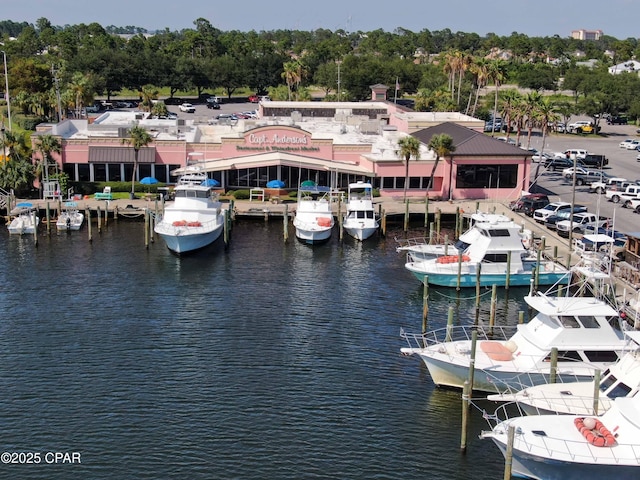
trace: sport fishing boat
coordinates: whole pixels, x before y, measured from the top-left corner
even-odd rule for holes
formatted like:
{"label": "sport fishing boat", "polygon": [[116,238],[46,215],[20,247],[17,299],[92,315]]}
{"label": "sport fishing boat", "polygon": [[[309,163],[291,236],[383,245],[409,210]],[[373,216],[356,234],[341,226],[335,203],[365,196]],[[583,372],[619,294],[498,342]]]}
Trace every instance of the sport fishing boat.
{"label": "sport fishing boat", "polygon": [[58,217],[56,223],[56,227],[58,231],[75,231],[80,230],[84,220],[84,214],[79,211],[77,202],[70,201],[65,203],[63,208]]}
{"label": "sport fishing boat", "polygon": [[211,244],[219,238],[224,228],[225,215],[217,194],[207,179],[206,174],[194,171],[182,176],[174,189],[175,200],[167,205],[160,221],[156,225],[153,230],[161,236],[170,250],[177,254],[183,254],[201,249]]}
{"label": "sport fishing boat", "polygon": [[375,213],[373,202],[372,184],[359,181],[361,182],[349,184],[346,211],[343,221],[343,229],[350,235],[356,239],[362,241],[373,235],[379,229],[379,220]]}
{"label": "sport fishing boat", "polygon": [[315,244],[326,242],[331,236],[332,230],[335,223],[330,200],[330,189],[327,187],[318,186],[315,182],[308,180],[301,183],[298,190],[297,207],[293,224],[296,230],[296,236],[301,242],[309,244]]}

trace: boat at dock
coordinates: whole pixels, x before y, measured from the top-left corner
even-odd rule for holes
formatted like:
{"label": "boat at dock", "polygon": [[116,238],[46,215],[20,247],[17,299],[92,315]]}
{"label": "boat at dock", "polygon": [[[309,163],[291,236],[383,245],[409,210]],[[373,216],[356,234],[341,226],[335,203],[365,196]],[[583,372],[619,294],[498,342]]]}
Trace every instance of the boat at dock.
{"label": "boat at dock", "polygon": [[[592,381],[577,382],[549,383],[528,387],[519,391],[488,395],[488,399],[493,401],[508,402],[515,402],[520,411],[528,415],[560,414],[587,415],[601,414],[607,411],[618,397],[632,397],[637,395],[640,390],[640,331],[625,332],[630,342],[630,350],[625,353],[620,360],[602,372],[597,389]],[[594,396],[597,391],[597,402]]]}
{"label": "boat at dock", "polygon": [[[412,260],[423,260],[432,259],[444,255],[457,255],[467,249],[480,235],[480,230],[474,227],[480,223],[492,224],[505,223],[512,223],[512,219],[505,215],[477,212],[470,215],[470,221],[469,228],[459,236],[458,240],[453,243],[446,241],[442,243],[435,243],[430,239],[422,237],[405,239],[396,239],[399,245],[396,249],[397,252],[411,254]],[[526,246],[529,247],[532,234],[528,229],[522,239]]]}
{"label": "boat at dock", "polygon": [[372,236],[378,229],[380,224],[375,212],[373,201],[373,192],[371,183],[359,182],[349,184],[345,215],[343,221],[343,229],[350,235],[356,239],[362,241]]}
{"label": "boat at dock", "polygon": [[333,227],[335,222],[332,210],[329,187],[318,186],[315,182],[308,180],[301,183],[298,190],[297,203],[297,207],[293,222],[298,240],[307,244],[316,244],[326,242],[331,236]]}
{"label": "boat at dock", "polygon": [[20,235],[27,234],[34,234],[40,222],[40,220],[33,205],[28,202],[22,202],[17,204],[15,208],[9,214],[14,217],[8,225],[7,227],[10,234],[16,234]]}
{"label": "boat at dock", "polygon": [[481,223],[472,226],[476,233],[476,237],[464,251],[456,254],[427,259],[414,258],[409,252],[405,266],[421,283],[426,280],[429,284],[448,287],[468,287],[497,285],[502,286],[528,286],[534,277],[538,285],[552,285],[568,275],[568,270],[555,262],[536,256],[534,252],[528,248],[525,242],[530,243],[530,236],[526,236],[524,229],[514,222]]}
{"label": "boat at dock", "polygon": [[208,184],[206,175],[197,171],[191,171],[180,178],[174,190],[175,200],[166,205],[162,217],[153,230],[160,235],[170,250],[177,254],[183,254],[201,249],[211,244],[220,237],[223,230],[225,217],[221,203],[212,186]]}
{"label": "boat at dock", "polygon": [[84,214],[79,210],[77,202],[71,201],[65,203],[56,221],[56,227],[58,231],[76,231],[80,229],[84,221]]}
{"label": "boat at dock", "polygon": [[[612,303],[602,296],[604,281],[611,276],[593,270],[595,285],[581,276],[574,285],[567,285],[566,294],[558,297],[557,287],[544,292],[531,292],[523,298],[530,308],[538,313],[529,321],[514,328],[487,325],[451,326],[421,334],[411,334],[400,331],[409,346],[400,350],[404,355],[418,355],[426,365],[435,384],[439,386],[462,388],[469,377],[469,371],[472,365],[474,369],[473,390],[498,393],[511,389],[517,391],[529,386],[550,383],[552,353],[557,350],[557,367],[553,375],[561,381],[589,381],[593,378],[595,369],[603,370],[617,362],[630,347],[624,333],[629,327]],[[582,275],[586,274],[586,267],[582,267]]]}
{"label": "boat at dock", "polygon": [[[640,473],[640,396],[616,398],[609,410],[600,417],[580,415],[541,415],[510,417],[506,409],[500,409],[491,417],[485,415],[491,425],[496,422],[489,431],[482,431],[480,438],[493,440],[505,457],[511,461],[511,472],[516,477],[544,480],[554,479],[571,480],[599,480],[605,478],[620,480],[638,479]],[[513,443],[509,445],[509,429],[513,427]]]}

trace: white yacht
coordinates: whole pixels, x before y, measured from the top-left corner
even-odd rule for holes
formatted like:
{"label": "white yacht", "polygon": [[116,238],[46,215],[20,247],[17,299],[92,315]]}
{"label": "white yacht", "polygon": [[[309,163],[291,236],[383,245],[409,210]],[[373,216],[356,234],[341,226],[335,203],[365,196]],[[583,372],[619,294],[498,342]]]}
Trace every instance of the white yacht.
{"label": "white yacht", "polygon": [[640,396],[616,398],[609,410],[600,417],[580,415],[538,415],[508,418],[505,408],[502,412],[505,419],[499,422],[489,431],[482,432],[479,438],[490,438],[506,458],[509,442],[509,429],[513,426],[513,439],[510,458],[512,475],[521,478],[545,480],[551,479],[574,480],[596,480],[605,479],[630,480],[640,478]]}
{"label": "white yacht", "polygon": [[301,242],[309,244],[317,244],[327,241],[331,236],[333,227],[335,223],[330,198],[330,189],[327,187],[318,186],[315,182],[308,180],[301,183],[298,191],[297,206],[293,223],[296,230],[296,236]]}
{"label": "white yacht", "polygon": [[11,216],[15,216],[8,225],[7,227],[10,234],[34,234],[38,227],[40,220],[32,204],[28,202],[22,202],[17,204],[15,208],[10,213]]}
{"label": "white yacht", "polygon": [[350,235],[358,240],[362,241],[373,235],[379,229],[379,220],[375,213],[373,202],[372,184],[359,181],[361,182],[349,184],[346,211],[343,221],[343,229]]}
{"label": "white yacht", "polygon": [[[421,334],[411,334],[401,331],[401,335],[408,343],[408,347],[400,349],[403,354],[419,356],[425,364],[435,384],[439,386],[462,388],[469,375],[470,366],[474,367],[473,389],[493,393],[503,392],[509,388],[516,390],[549,382],[553,349],[558,351],[557,369],[555,373],[559,381],[590,381],[593,377],[595,369],[603,370],[617,362],[630,347],[624,335],[627,325],[620,317],[617,309],[596,293],[590,295],[591,282],[580,278],[576,286],[568,285],[566,291],[572,290],[571,294],[559,297],[556,290],[535,293],[531,292],[523,298],[531,309],[537,313],[529,322],[512,327],[489,326],[485,325],[451,326]],[[475,329],[478,334],[474,350],[473,342]],[[594,278],[600,274],[593,271]],[[603,273],[602,277],[611,278]]]}
{"label": "white yacht", "polygon": [[205,174],[194,171],[182,176],[174,190],[175,198],[173,202],[166,205],[161,219],[153,230],[161,236],[171,251],[177,254],[183,254],[201,249],[209,245],[219,238],[224,228],[225,215],[220,202]]}

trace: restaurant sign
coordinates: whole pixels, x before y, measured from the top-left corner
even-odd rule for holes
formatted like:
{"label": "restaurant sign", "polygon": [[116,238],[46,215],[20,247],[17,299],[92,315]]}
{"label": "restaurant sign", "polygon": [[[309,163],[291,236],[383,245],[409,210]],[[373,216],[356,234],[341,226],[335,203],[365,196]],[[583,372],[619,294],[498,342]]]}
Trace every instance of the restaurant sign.
{"label": "restaurant sign", "polygon": [[256,133],[250,133],[245,136],[245,145],[238,145],[236,149],[247,151],[260,151],[264,152],[277,151],[298,152],[307,151],[318,152],[319,148],[311,145],[311,140],[310,135],[307,135],[280,129],[276,132],[271,131]]}

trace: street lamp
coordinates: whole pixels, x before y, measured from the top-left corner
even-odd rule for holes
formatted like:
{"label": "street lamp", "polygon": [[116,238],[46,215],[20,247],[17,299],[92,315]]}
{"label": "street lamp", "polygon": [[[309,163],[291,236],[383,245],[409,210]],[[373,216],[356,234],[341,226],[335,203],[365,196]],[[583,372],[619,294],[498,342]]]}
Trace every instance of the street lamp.
{"label": "street lamp", "polygon": [[4,62],[5,86],[5,96],[7,103],[7,107],[9,127],[9,132],[12,129],[11,118],[10,97],[9,92],[8,74],[7,63],[6,52],[2,51]]}

